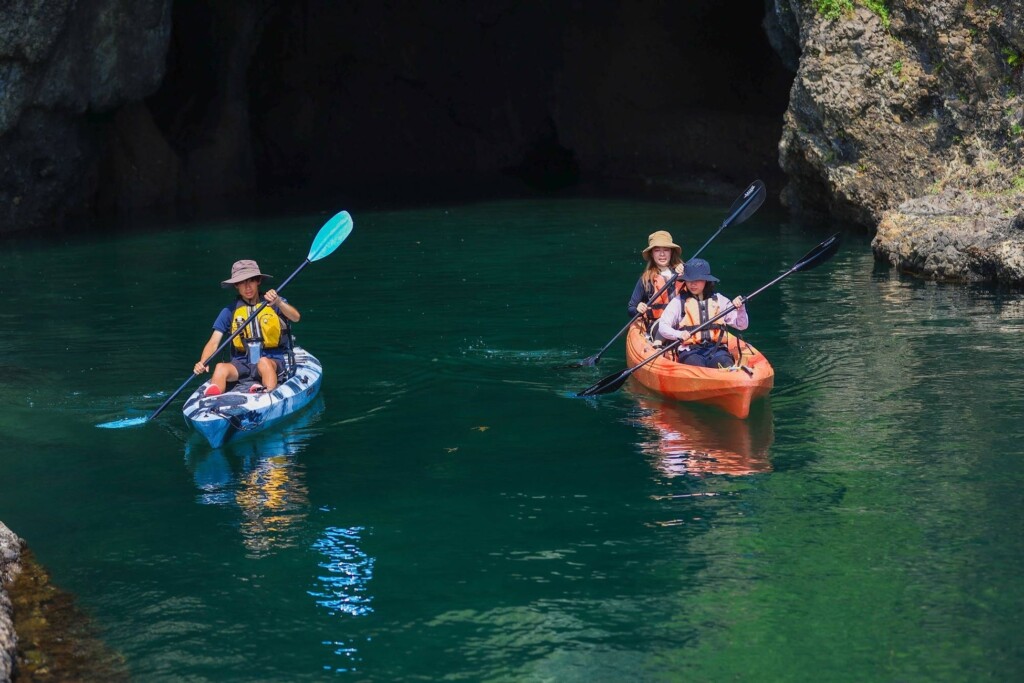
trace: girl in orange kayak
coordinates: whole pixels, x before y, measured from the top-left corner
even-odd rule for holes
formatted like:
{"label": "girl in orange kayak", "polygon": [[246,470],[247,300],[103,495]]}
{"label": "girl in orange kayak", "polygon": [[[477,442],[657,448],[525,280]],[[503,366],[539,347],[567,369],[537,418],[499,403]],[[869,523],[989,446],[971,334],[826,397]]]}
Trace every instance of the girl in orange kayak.
{"label": "girl in orange kayak", "polygon": [[641,252],[647,264],[635,287],[628,305],[629,316],[634,317],[638,314],[645,314],[650,320],[658,320],[669,303],[683,292],[684,285],[680,278],[651,304],[647,303],[654,294],[662,288],[671,276],[683,273],[683,264],[681,258],[681,248],[674,243],[670,233],[662,229],[649,235],[647,248]]}
{"label": "girl in orange kayak", "polygon": [[[731,367],[735,361],[728,349],[727,342],[728,337],[727,326],[744,331],[749,323],[743,297],[736,297],[733,301],[714,291],[714,284],[720,280],[712,275],[709,263],[703,259],[695,258],[686,263],[683,277],[689,296],[676,298],[669,304],[660,318],[658,328],[659,335],[669,341],[680,341],[677,357],[678,361],[685,364],[708,368]],[[693,334],[691,330],[713,318],[731,306],[736,308],[714,324]]]}

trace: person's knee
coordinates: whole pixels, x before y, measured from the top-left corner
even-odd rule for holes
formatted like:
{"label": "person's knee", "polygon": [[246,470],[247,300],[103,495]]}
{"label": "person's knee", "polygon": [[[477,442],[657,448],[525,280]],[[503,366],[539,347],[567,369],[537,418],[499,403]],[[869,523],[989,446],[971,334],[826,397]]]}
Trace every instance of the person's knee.
{"label": "person's knee", "polygon": [[697,353],[694,353],[687,356],[682,360],[683,364],[699,367],[707,367],[705,359]]}
{"label": "person's knee", "polygon": [[262,357],[259,362],[258,367],[261,377],[268,379],[271,377],[276,377],[278,371],[276,362],[272,359],[268,357]]}

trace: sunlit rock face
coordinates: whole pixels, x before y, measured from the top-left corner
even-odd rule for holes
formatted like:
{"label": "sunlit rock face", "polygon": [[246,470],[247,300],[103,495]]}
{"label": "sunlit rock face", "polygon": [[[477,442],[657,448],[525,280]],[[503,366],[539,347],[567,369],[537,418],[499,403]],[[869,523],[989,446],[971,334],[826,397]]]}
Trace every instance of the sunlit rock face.
{"label": "sunlit rock face", "polygon": [[[891,0],[869,9],[861,2],[816,3],[809,0],[777,0],[769,4],[769,34],[782,55],[800,54],[780,145],[780,163],[789,180],[783,192],[783,202],[805,216],[828,215],[879,230],[873,246],[877,255],[909,272],[936,279],[994,279],[1020,282],[1012,250],[986,248],[981,256],[977,244],[1016,244],[1017,214],[1003,205],[1021,204],[1024,181],[1024,1],[984,3],[967,0]],[[830,16],[822,10],[823,5],[840,8]],[[974,231],[977,239],[952,238],[953,232],[963,237]],[[940,230],[951,236],[941,237],[931,231]],[[927,198],[948,191],[944,198]]]}
{"label": "sunlit rock face", "polygon": [[880,260],[887,261],[901,269],[930,279],[1014,283],[1024,282],[1024,209],[1019,195],[1008,193],[980,196],[970,191],[947,189],[940,193],[908,200],[894,210],[884,213],[871,246]]}
{"label": "sunlit rock face", "polygon": [[781,187],[775,151],[792,75],[771,48],[761,26],[765,8],[761,0],[734,3],[603,0],[532,3],[492,0],[453,4],[259,0],[41,2],[23,2],[0,19],[0,146],[5,162],[0,174],[4,231],[59,225],[69,215],[91,212],[121,215],[152,206],[202,207],[227,199],[315,193],[343,198],[434,199],[460,186],[470,193],[513,187],[547,192],[579,184],[676,196],[683,192],[732,193],[759,177]]}

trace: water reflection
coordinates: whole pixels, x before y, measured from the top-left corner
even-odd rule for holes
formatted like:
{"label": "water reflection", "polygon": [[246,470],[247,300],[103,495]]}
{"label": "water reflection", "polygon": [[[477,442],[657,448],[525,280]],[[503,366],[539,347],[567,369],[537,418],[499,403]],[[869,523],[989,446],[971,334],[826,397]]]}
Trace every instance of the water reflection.
{"label": "water reflection", "polygon": [[[307,592],[330,616],[359,617],[373,613],[368,586],[372,578],[375,560],[360,548],[364,527],[328,527],[313,545],[313,549],[321,554],[323,560],[317,563],[322,572],[317,574],[315,587]],[[361,662],[357,647],[346,641],[331,640],[324,642],[343,663],[331,663],[330,668],[337,672],[352,671]]]}
{"label": "water reflection", "polygon": [[322,396],[318,398],[296,418],[271,431],[210,451],[197,439],[190,440],[186,448],[186,463],[200,492],[199,503],[237,507],[241,513],[239,528],[250,557],[264,557],[272,551],[295,546],[297,532],[308,515],[309,493],[305,478],[305,469],[295,458],[318,431],[310,428],[321,418],[324,407]]}
{"label": "water reflection", "polygon": [[313,545],[313,549],[322,554],[325,559],[317,564],[326,574],[317,577],[317,587],[309,592],[320,606],[326,608],[331,615],[361,616],[373,612],[370,604],[372,597],[368,594],[367,586],[373,575],[374,558],[366,554],[359,546],[364,527],[339,528],[329,526]]}
{"label": "water reflection", "polygon": [[705,410],[682,403],[637,396],[639,412],[635,420],[644,428],[638,446],[643,453],[651,457],[656,468],[667,477],[714,474],[739,476],[771,471],[769,451],[774,440],[773,417],[768,401],[760,401],[747,420],[740,420],[713,410]]}

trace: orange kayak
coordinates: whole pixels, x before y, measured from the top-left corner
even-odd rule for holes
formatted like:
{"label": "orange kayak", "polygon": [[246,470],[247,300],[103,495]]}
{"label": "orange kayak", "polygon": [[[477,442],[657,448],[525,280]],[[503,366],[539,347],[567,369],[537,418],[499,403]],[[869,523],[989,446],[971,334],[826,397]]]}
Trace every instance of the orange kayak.
{"label": "orange kayak", "polygon": [[[668,352],[634,372],[632,376],[645,386],[673,400],[698,402],[716,406],[738,418],[744,419],[749,415],[751,401],[769,394],[774,382],[774,370],[764,355],[745,342],[740,342],[730,335],[730,348],[735,359],[738,344],[742,351],[742,366],[748,368],[713,369],[690,366],[676,362],[672,352]],[[639,322],[628,330],[626,338],[626,353],[628,366],[632,367],[658,351],[647,339]]]}

